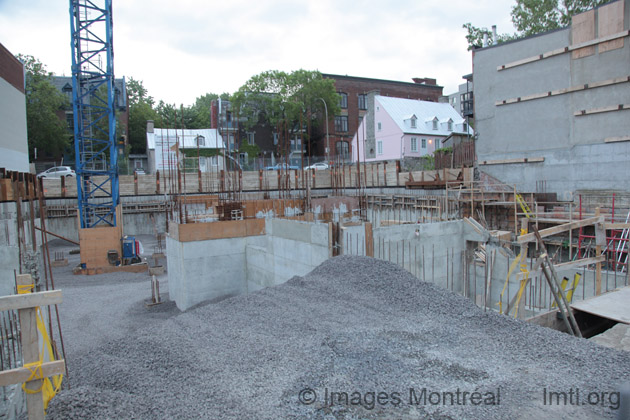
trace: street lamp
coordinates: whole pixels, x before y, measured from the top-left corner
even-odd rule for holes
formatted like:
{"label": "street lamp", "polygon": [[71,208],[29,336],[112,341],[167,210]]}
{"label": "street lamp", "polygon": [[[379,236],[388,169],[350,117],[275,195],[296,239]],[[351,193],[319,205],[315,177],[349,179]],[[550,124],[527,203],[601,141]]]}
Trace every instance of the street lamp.
{"label": "street lamp", "polygon": [[330,154],[329,147],[330,149],[329,138],[329,132],[328,125],[329,123],[328,118],[327,105],[324,99],[322,98],[316,98],[323,102],[325,107],[326,123],[326,147],[327,163],[330,164]]}

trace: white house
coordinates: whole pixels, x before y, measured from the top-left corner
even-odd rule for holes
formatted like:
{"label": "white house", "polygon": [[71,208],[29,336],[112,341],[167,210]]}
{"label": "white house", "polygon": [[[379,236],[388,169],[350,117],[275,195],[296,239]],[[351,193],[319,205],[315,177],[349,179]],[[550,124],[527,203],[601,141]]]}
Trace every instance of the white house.
{"label": "white house", "polygon": [[217,129],[176,129],[154,128],[152,121],[147,121],[147,139],[148,173],[163,172],[176,169],[178,160],[176,152],[180,152],[180,160],[184,157],[197,157],[199,153],[199,169],[203,172],[210,172],[223,169],[223,160],[216,154],[209,156],[209,154],[216,153],[222,154],[225,147],[223,140]]}
{"label": "white house", "polygon": [[473,135],[473,131],[466,122],[450,104],[373,95],[368,96],[368,112],[361,122],[359,128],[352,141],[352,160],[357,161],[357,140],[359,145],[359,153],[361,161],[371,161],[400,160],[406,158],[417,158],[431,154],[437,149],[442,148],[442,142],[452,134]]}

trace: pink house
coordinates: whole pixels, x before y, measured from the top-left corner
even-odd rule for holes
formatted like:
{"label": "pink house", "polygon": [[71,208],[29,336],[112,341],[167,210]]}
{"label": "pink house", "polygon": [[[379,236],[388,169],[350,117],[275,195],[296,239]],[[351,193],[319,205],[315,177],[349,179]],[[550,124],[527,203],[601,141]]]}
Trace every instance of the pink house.
{"label": "pink house", "polygon": [[452,134],[473,135],[473,131],[450,104],[381,96],[373,94],[368,94],[368,112],[362,120],[357,131],[352,140],[352,161],[357,161],[357,140],[359,145],[358,151],[361,161],[372,161],[401,160],[405,158],[419,158],[425,155],[430,155],[437,149],[442,148],[442,142]]}

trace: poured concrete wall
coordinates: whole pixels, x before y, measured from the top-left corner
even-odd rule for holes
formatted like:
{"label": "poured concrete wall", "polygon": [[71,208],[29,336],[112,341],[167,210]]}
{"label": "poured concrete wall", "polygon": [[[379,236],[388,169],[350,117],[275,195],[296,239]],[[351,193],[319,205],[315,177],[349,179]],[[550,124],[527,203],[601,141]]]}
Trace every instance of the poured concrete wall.
{"label": "poured concrete wall", "polygon": [[266,287],[283,283],[292,277],[298,275],[305,275],[331,256],[329,241],[330,224],[326,223],[312,223],[279,219],[267,219],[266,224],[266,234],[264,244],[260,245],[249,244],[246,251],[247,277],[248,291],[254,291]]}
{"label": "poured concrete wall", "polygon": [[[629,183],[610,184],[614,179],[627,179],[630,175],[630,141],[607,143],[606,139],[627,137],[630,132],[630,118],[628,109],[582,115],[574,115],[580,111],[627,104],[630,97],[630,82],[627,78],[630,65],[630,41],[627,36],[622,39],[622,48],[607,50],[601,44],[594,46],[592,55],[577,58],[570,52],[499,71],[497,67],[576,44],[578,33],[581,29],[575,26],[516,41],[476,50],[474,56],[475,109],[476,129],[479,137],[476,143],[477,155],[480,169],[508,184],[516,184],[518,189],[524,191],[536,191],[536,181],[546,181],[547,192],[557,192],[560,199],[571,200],[576,189],[616,189],[629,191]],[[625,10],[615,16],[621,19],[624,31],[630,29],[630,0],[621,0],[613,4],[603,6],[590,17],[595,28],[594,38],[603,37],[608,25],[598,19],[603,8],[625,6]],[[593,87],[564,94],[501,105],[496,102],[575,87],[581,88],[587,84]],[[544,162],[528,163],[482,164],[486,161],[531,158],[544,157]],[[595,83],[622,77],[626,82],[595,88]]]}
{"label": "poured concrete wall", "polygon": [[[257,290],[284,282],[296,275],[304,275],[330,257],[329,236],[330,227],[328,223],[313,223],[280,219],[270,219],[262,220],[251,219],[242,221],[220,222],[171,226],[166,240],[169,275],[169,298],[175,301],[180,310],[185,310],[199,303],[220,299]],[[250,225],[244,229],[244,234],[234,237],[215,237],[211,239],[195,240],[186,240],[182,226],[195,228],[196,232],[215,230],[214,236],[228,235],[232,232],[238,233],[232,225]],[[264,222],[264,230],[259,228]]]}
{"label": "poured concrete wall", "polygon": [[374,257],[396,263],[415,275],[418,279],[436,284],[441,287],[461,293],[463,289],[463,269],[462,258],[467,245],[466,241],[484,239],[462,220],[425,224],[415,224],[395,225],[377,228],[373,229],[374,241]]}

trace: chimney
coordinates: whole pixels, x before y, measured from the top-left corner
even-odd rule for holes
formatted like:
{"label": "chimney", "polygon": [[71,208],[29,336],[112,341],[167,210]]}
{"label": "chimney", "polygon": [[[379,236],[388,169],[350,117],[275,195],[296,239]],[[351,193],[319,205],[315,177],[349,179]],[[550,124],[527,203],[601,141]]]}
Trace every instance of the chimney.
{"label": "chimney", "polygon": [[497,45],[498,41],[497,36],[497,27],[496,25],[492,25],[493,41],[493,45]]}
{"label": "chimney", "polygon": [[147,120],[147,129],[146,127],[147,133],[153,133],[154,131],[154,121],[152,120]]}
{"label": "chimney", "polygon": [[419,78],[415,77],[417,78],[412,78],[413,82],[417,84],[434,85],[434,86],[437,85],[437,80],[433,78]]}

